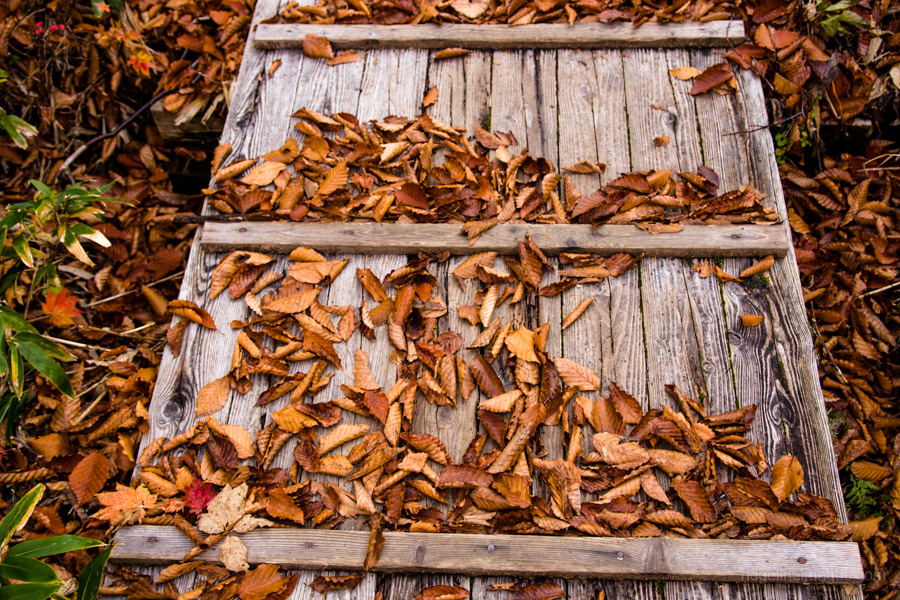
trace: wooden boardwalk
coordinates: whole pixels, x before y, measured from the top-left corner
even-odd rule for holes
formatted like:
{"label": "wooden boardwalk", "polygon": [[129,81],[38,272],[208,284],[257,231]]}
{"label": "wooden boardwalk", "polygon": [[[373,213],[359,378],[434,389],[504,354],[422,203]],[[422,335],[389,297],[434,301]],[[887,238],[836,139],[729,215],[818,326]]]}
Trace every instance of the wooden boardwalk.
{"label": "wooden boardwalk", "polygon": [[[761,190],[782,215],[786,214],[759,78],[746,71],[736,71],[737,94],[690,96],[690,83],[673,78],[668,70],[689,65],[701,70],[722,60],[727,48],[480,50],[459,58],[435,61],[433,49],[398,48],[361,51],[362,61],[331,67],[292,48],[258,49],[250,36],[222,139],[233,146],[232,160],[258,156],[296,135],[290,115],[303,106],[322,113],[348,112],[363,120],[420,113],[425,91],[437,85],[440,99],[424,111],[440,121],[472,131],[483,122],[496,131],[511,131],[523,147],[562,166],[586,159],[608,164],[604,175],[573,175],[576,184],[587,193],[623,172],[660,168],[692,171],[704,164],[719,173],[722,190],[749,184]],[[644,408],[669,404],[664,385],[675,384],[691,397],[703,398],[712,414],[756,403],[759,409],[752,433],[771,462],[788,453],[797,456],[807,475],[802,490],[831,499],[844,522],[846,518],[793,249],[772,247],[777,257],[767,283],[754,289],[699,276],[683,258],[648,258],[621,276],[567,290],[561,295],[500,307],[498,317],[533,329],[545,321],[557,324],[586,297],[595,301],[576,328],[552,327],[546,350],[597,370],[605,388],[611,379],[635,396]],[[178,359],[166,350],[151,407],[151,426],[144,443],[186,431],[195,423],[194,400],[200,387],[226,374],[238,332],[227,327],[232,320],[248,320],[246,305],[223,294],[208,301],[209,273],[223,256],[228,241],[211,225],[197,235],[207,246],[195,242],[180,296],[206,307],[219,327],[219,332],[190,326]],[[557,579],[570,600],[605,598],[846,598],[857,592],[853,586],[759,583],[750,577],[741,583],[575,579]],[[469,588],[472,598],[506,597],[486,590],[488,585],[510,578],[445,574],[370,574],[354,591],[333,592],[327,597],[373,599],[378,589],[385,600],[407,600],[425,586],[445,583]],[[455,408],[419,402],[412,428],[440,437],[457,461],[477,428],[474,400]],[[357,268],[369,268],[380,278],[407,261],[403,254],[339,254],[350,262],[327,291],[329,303],[360,306],[363,293],[354,276]],[[272,422],[270,414],[286,405],[288,397],[259,408],[253,400],[270,385],[266,377],[255,376],[253,390],[244,397],[233,392],[224,408],[214,415],[218,422],[241,425],[252,433]],[[449,327],[471,340],[479,331],[457,315],[456,306],[472,303],[474,291],[463,292],[448,273],[466,257],[455,256],[435,269],[437,295],[448,300]],[[338,350],[345,365],[352,365],[354,349],[366,350],[374,376],[387,390],[396,377],[387,337],[371,341],[356,333]],[[292,600],[321,597],[306,585],[320,572],[302,571]],[[275,16],[280,0],[258,0],[253,23]],[[338,385],[352,382],[352,369],[345,368],[320,395],[324,400],[339,394]],[[723,268],[734,275],[754,262],[750,258],[724,257]],[[557,426],[543,433],[546,448],[559,451],[562,433]],[[739,318],[748,313],[766,317],[761,327],[743,328]],[[290,443],[271,466],[288,468],[293,460]],[[193,588],[194,574],[174,581],[182,592]],[[657,148],[652,139],[669,135],[670,144]],[[365,418],[349,413],[344,422],[366,422]],[[343,527],[364,530],[367,526],[348,521]],[[140,567],[156,573],[160,567]]]}

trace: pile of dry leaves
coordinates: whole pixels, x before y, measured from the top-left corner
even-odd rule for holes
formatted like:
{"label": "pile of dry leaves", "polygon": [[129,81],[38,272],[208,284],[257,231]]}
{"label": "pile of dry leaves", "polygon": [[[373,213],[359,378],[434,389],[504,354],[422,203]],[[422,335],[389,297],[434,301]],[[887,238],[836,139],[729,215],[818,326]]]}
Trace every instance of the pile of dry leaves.
{"label": "pile of dry leaves", "polygon": [[[507,147],[519,145],[513,134],[476,128],[474,145],[464,132],[421,114],[414,119],[392,117],[362,125],[353,115],[343,113],[327,116],[303,107],[294,116],[302,118],[295,127],[304,134],[303,148],[291,137],[276,151],[219,166],[231,151],[230,145],[218,147],[213,162],[216,189],[207,191],[208,204],[222,213],[250,215],[254,218],[316,221],[459,222],[472,240],[492,226],[505,222],[619,224],[634,224],[655,234],[681,231],[684,224],[774,223],[778,217],[774,210],[761,204],[762,193],[747,186],[718,195],[719,176],[709,168],[700,167],[697,173],[681,172],[677,181],[670,169],[623,174],[586,196],[578,190],[567,174],[563,178],[551,163],[526,151],[513,155]],[[606,165],[583,160],[562,170],[580,174],[603,173]],[[561,200],[557,191],[561,180],[565,200]],[[323,137],[327,131],[342,133],[338,137]]]}
{"label": "pile of dry leaves", "polygon": [[[254,316],[248,321],[231,323],[239,332],[229,373],[198,391],[194,412],[198,418],[222,410],[231,389],[243,395],[252,389],[251,374],[269,375],[269,388],[243,401],[264,405],[290,394],[290,403],[271,414],[273,423],[255,432],[208,417],[177,437],[153,439],[139,458],[141,487],[98,496],[103,507],[94,517],[116,524],[138,522],[175,525],[196,544],[180,564],[165,569],[161,581],[201,568],[208,577],[196,589],[197,595],[249,584],[259,568],[245,575],[247,550],[239,538],[227,534],[278,525],[332,528],[347,518],[367,517],[372,530],[366,568],[376,565],[384,529],[421,532],[462,532],[652,537],[662,535],[764,539],[847,539],[852,529],[840,523],[830,501],[798,491],[805,475],[796,457],[784,456],[771,467],[769,484],[758,476],[770,470],[760,446],[746,437],[756,412],[755,405],[714,416],[673,386],[667,388],[675,406],[647,410],[612,381],[607,395],[592,400],[580,393],[598,391],[601,378],[586,366],[544,352],[551,323],[531,330],[493,316],[499,304],[523,302],[525,288],[535,292],[551,263],[529,238],[519,243],[518,256],[504,258],[506,269],[496,268],[497,253],[474,254],[451,271],[458,286],[477,284],[476,304],[456,307],[461,317],[480,327],[471,341],[446,328],[447,300],[439,296],[436,277],[429,269],[449,257],[422,255],[378,279],[370,269],[357,269],[356,276],[365,294],[358,321],[353,307],[321,304],[320,299],[348,262],[326,258],[308,247],[295,248],[285,274],[271,256],[238,250],[225,257],[211,276],[211,293],[243,297]],[[457,464],[438,437],[413,430],[413,415],[422,401],[445,407],[478,401],[476,416],[484,432],[476,435]],[[358,329],[365,338],[388,337],[397,381],[388,387],[375,378],[364,350],[354,351],[353,384],[340,385],[341,397],[318,397],[342,363],[338,347]],[[217,327],[208,313],[194,304],[179,302],[171,307],[195,327]],[[192,558],[216,544],[226,571]],[[358,584],[362,576],[317,579],[331,589]],[[544,446],[546,426],[561,428],[560,447]],[[614,256],[608,262],[631,267],[635,258]],[[477,351],[469,362],[461,357],[463,347]],[[133,595],[137,585],[122,581],[122,591]],[[725,469],[732,475],[727,482],[717,476]],[[293,461],[278,454],[292,448]],[[182,324],[171,338],[176,348]],[[347,423],[347,413],[364,417]],[[564,319],[571,326],[579,314]]]}

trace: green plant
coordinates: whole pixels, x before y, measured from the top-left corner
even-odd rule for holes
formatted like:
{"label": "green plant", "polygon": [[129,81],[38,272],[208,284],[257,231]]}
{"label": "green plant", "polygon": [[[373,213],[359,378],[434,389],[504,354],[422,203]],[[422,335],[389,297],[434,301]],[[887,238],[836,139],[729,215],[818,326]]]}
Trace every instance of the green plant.
{"label": "green plant", "polygon": [[[0,600],[45,600],[52,597],[59,599],[66,597],[59,593],[64,583],[52,567],[38,559],[44,557],[103,546],[102,542],[93,539],[71,535],[64,535],[30,540],[9,546],[11,538],[24,527],[44,493],[45,485],[38,484],[18,501],[0,523]],[[76,600],[95,600],[98,595],[104,569],[113,548],[109,547],[86,566],[79,576]]]}
{"label": "green plant", "polygon": [[[777,163],[780,165],[785,163],[787,154],[790,152],[795,143],[791,138],[792,128],[789,127],[783,131],[775,134],[774,139],[776,148],[775,151]],[[809,134],[805,128],[801,126],[798,129],[799,140],[796,140],[802,148],[809,148],[812,144]]]}
{"label": "green plant", "polygon": [[842,0],[832,3],[827,0],[818,0],[807,9],[807,18],[821,29],[824,38],[831,38],[841,34],[849,33],[847,26],[859,29],[866,29],[869,25],[863,17],[850,9],[858,4],[860,0]]}
{"label": "green plant", "polygon": [[[38,132],[36,128],[22,119],[16,116],[8,114],[4,109],[0,108],[0,128],[6,132],[17,146],[23,149],[27,148],[28,143],[26,139],[35,136]],[[9,74],[4,70],[0,68],[0,84],[6,83]]]}
{"label": "green plant", "polygon": [[[93,264],[79,241],[80,236],[105,246],[109,245],[108,239],[85,221],[96,222],[103,210],[97,205],[110,186],[87,189],[76,183],[59,192],[38,181],[31,181],[37,192],[32,200],[9,205],[0,223],[0,292],[5,295],[7,304],[21,299],[20,287],[23,282],[29,284],[28,301],[34,292],[45,288],[54,292],[61,289],[56,263],[59,243],[84,263]],[[12,435],[15,419],[26,403],[24,384],[31,369],[35,370],[45,377],[63,393],[70,396],[74,393],[70,382],[58,361],[72,359],[63,349],[41,335],[35,327],[8,306],[0,306],[0,374],[3,378],[0,388],[0,422],[6,420],[8,438]]]}
{"label": "green plant", "polygon": [[863,518],[880,515],[879,505],[881,500],[880,488],[876,485],[866,480],[859,478],[848,472],[848,479],[845,485],[843,485],[843,492],[846,504],[853,511]]}

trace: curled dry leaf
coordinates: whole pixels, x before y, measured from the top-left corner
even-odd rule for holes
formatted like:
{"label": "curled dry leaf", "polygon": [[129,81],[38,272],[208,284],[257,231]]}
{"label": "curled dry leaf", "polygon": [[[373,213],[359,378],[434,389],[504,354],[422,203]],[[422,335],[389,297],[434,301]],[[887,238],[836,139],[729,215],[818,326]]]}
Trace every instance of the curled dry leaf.
{"label": "curled dry leaf", "polygon": [[589,298],[581,301],[565,318],[562,325],[562,330],[564,330],[575,322],[588,308],[593,302],[593,298]]}
{"label": "curled dry leaf", "polygon": [[469,50],[457,47],[452,48],[447,48],[440,50],[433,55],[433,60],[440,60],[464,56],[472,52]]}
{"label": "curled dry leaf", "polygon": [[700,70],[696,68],[688,66],[686,66],[673,69],[668,70],[672,75],[674,77],[681,80],[687,80],[695,78],[701,74]]}
{"label": "curled dry leaf", "polygon": [[318,576],[308,585],[316,591],[322,594],[332,591],[345,589],[350,590],[355,589],[360,582],[367,576],[363,573],[338,576]]}
{"label": "curled dry leaf", "polygon": [[414,596],[413,600],[463,600],[470,597],[469,591],[461,587],[448,585],[437,585],[424,588]]}
{"label": "curled dry leaf", "polygon": [[740,278],[746,278],[751,277],[757,274],[770,270],[774,265],[774,256],[770,255],[740,272]]}
{"label": "curled dry leaf", "polygon": [[803,468],[799,461],[796,457],[788,455],[781,458],[772,466],[771,473],[771,487],[773,492],[780,501],[784,501],[799,488],[803,484],[804,474]]}
{"label": "curled dry leaf", "polygon": [[437,86],[432,86],[426,93],[422,103],[423,108],[433,105],[438,99],[439,94]]}
{"label": "curled dry leaf", "polygon": [[759,325],[764,321],[764,317],[760,315],[750,314],[740,316],[743,327],[755,327]]}
{"label": "curled dry leaf", "polygon": [[174,300],[168,303],[168,309],[174,314],[213,330],[217,329],[215,323],[210,315],[205,309],[190,301],[184,300]]}
{"label": "curled dry leaf", "polygon": [[330,43],[327,38],[310,33],[306,35],[301,44],[303,53],[310,58],[320,58],[331,59],[335,57]]}

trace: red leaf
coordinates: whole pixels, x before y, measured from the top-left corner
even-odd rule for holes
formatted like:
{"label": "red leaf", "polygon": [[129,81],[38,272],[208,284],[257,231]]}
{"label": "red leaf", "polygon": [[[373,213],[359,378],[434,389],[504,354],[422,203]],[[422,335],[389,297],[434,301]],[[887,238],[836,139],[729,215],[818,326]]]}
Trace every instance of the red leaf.
{"label": "red leaf", "polygon": [[44,313],[49,315],[49,319],[52,325],[59,327],[68,327],[74,324],[74,318],[83,312],[76,308],[77,297],[69,296],[66,289],[62,288],[59,292],[51,292],[47,294],[45,302],[41,305]]}
{"label": "red leaf", "polygon": [[212,485],[204,483],[199,479],[195,477],[190,485],[185,491],[185,501],[191,512],[198,516],[203,511],[216,495],[213,490]]}

